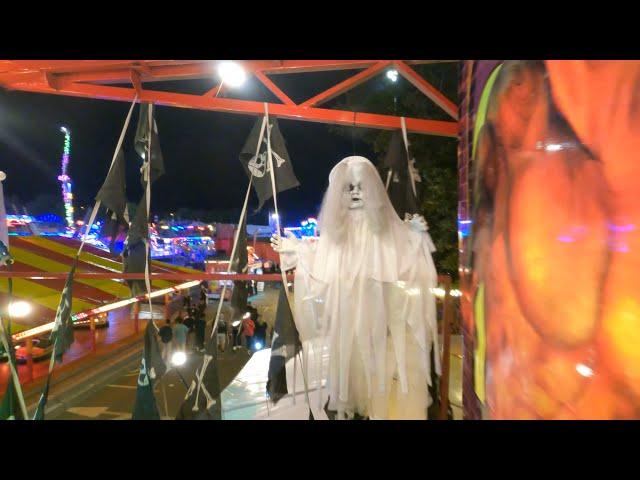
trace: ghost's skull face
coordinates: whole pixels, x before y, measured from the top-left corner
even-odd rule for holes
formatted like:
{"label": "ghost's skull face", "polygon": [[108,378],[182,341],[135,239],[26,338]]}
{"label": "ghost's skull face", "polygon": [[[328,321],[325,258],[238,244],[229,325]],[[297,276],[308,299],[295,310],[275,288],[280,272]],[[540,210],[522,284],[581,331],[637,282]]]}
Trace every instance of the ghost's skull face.
{"label": "ghost's skull face", "polygon": [[344,190],[347,203],[350,210],[360,209],[364,207],[365,200],[364,196],[362,170],[360,165],[351,166],[347,175],[348,181],[345,185]]}
{"label": "ghost's skull face", "polygon": [[364,205],[363,194],[361,185],[361,181],[353,181],[348,185],[350,201],[349,205],[349,209],[361,209]]}

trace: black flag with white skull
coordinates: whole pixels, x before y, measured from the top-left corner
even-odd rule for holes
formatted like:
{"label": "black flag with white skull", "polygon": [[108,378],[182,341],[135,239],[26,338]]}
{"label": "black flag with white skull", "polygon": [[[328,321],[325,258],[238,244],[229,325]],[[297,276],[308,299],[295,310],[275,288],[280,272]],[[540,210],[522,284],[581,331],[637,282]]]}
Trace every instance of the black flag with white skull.
{"label": "black flag with white skull", "polygon": [[57,310],[53,328],[51,333],[50,340],[54,345],[54,352],[55,360],[59,362],[62,361],[62,356],[69,348],[74,341],[74,332],[73,323],[71,318],[72,308],[72,293],[73,279],[78,261],[78,257],[76,257],[68,274],[61,296]]}
{"label": "black flag with white skull", "polygon": [[222,420],[220,389],[218,369],[217,344],[216,339],[210,339],[206,345],[203,363],[196,371],[195,377],[192,381],[181,407],[176,418],[178,420]]}
{"label": "black flag with white skull", "polygon": [[280,286],[271,348],[272,348],[268,372],[267,392],[272,401],[276,403],[284,396],[288,393],[285,364],[292,358],[299,353],[302,347],[289,304],[284,289]]}
{"label": "black flag with white skull", "polygon": [[387,152],[382,162],[385,173],[382,178],[388,186],[387,189],[390,200],[399,217],[404,219],[407,214],[411,215],[419,213],[417,197],[413,190],[417,191],[415,183],[421,181],[419,173],[415,166],[415,161],[408,150],[405,145],[401,131],[395,131],[392,135]]}
{"label": "black flag with white skull", "polygon": [[[260,135],[264,118],[262,115],[257,120],[240,154],[240,160],[245,171],[249,177],[253,176],[253,185],[259,200],[259,211],[268,199],[272,197],[272,190],[267,149],[267,135],[270,134],[270,140],[276,188],[277,193],[296,187],[300,185],[295,175],[284,139],[280,131],[277,119],[270,117],[268,129],[264,129],[261,142]],[[260,141],[260,145],[258,150],[258,141]]]}
{"label": "black flag with white skull", "polygon": [[69,348],[74,341],[74,332],[73,323],[71,318],[72,306],[72,291],[73,279],[78,260],[76,256],[62,292],[55,319],[53,328],[50,337],[50,341],[53,345],[54,349],[47,378],[34,415],[34,420],[44,420],[45,409],[48,399],[52,370],[54,365],[53,361],[61,362],[63,355]]}
{"label": "black flag with white skull", "polygon": [[156,328],[151,320],[146,327],[143,353],[137,383],[136,397],[132,416],[132,420],[159,420],[160,417],[156,402],[154,391],[154,387],[155,381],[161,378],[165,373],[167,369],[162,357],[156,335]]}

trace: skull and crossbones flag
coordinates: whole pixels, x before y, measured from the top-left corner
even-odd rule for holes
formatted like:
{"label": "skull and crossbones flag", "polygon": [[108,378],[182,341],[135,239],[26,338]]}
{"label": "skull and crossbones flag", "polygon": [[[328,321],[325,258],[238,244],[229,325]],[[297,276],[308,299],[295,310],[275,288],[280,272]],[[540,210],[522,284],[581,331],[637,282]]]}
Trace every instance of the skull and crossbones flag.
{"label": "skull and crossbones flag", "polygon": [[267,136],[270,135],[270,140],[276,188],[277,193],[299,186],[299,182],[295,175],[283,136],[280,131],[277,119],[269,118],[268,128],[262,129],[264,117],[260,116],[257,120],[240,154],[240,160],[245,171],[250,179],[253,174],[253,185],[259,200],[259,211],[268,199],[272,197],[272,189],[267,149],[268,141]]}
{"label": "skull and crossbones flag", "polygon": [[415,192],[415,182],[421,182],[419,173],[415,166],[415,160],[411,155],[408,145],[406,147],[403,139],[402,132],[398,130],[393,133],[389,145],[387,152],[382,161],[382,165],[388,176],[388,186],[387,191],[392,204],[397,213],[400,218],[404,218],[406,214],[414,214],[419,213],[417,198]]}
{"label": "skull and crossbones flag", "polygon": [[272,342],[272,347],[268,373],[267,391],[270,398],[275,404],[284,396],[288,394],[285,365],[288,361],[300,352],[302,347],[289,304],[286,298],[284,290],[281,285],[279,292]]}
{"label": "skull and crossbones flag", "polygon": [[210,339],[206,345],[203,364],[197,369],[195,377],[192,381],[181,407],[176,418],[178,420],[221,420],[221,403],[217,353],[217,343],[215,339]]}
{"label": "skull and crossbones flag", "polygon": [[55,344],[54,351],[55,360],[59,362],[62,360],[62,356],[69,348],[74,341],[74,335],[73,322],[71,318],[72,310],[72,294],[73,280],[78,260],[77,256],[69,272],[64,286],[56,313],[53,329],[51,334],[50,341]]}
{"label": "skull and crossbones flag", "polygon": [[132,420],[159,420],[160,417],[156,402],[154,391],[154,387],[155,381],[161,378],[165,373],[167,369],[162,357],[156,335],[156,328],[150,320],[146,325],[143,353],[137,383],[137,387],[134,407],[132,416]]}

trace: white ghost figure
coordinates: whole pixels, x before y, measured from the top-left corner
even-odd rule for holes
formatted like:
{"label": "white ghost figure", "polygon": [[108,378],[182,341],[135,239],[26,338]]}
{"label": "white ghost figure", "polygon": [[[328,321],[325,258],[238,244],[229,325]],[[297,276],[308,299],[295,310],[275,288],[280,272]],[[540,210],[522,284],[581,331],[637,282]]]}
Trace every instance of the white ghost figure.
{"label": "white ghost figure", "polygon": [[[430,399],[427,387],[430,382],[430,350],[435,347],[436,371],[440,374],[435,298],[431,289],[437,286],[437,275],[431,254],[435,249],[422,216],[405,223],[396,214],[377,171],[371,162],[363,157],[352,156],[344,159],[333,168],[319,217],[319,238],[303,240],[273,236],[273,248],[280,253],[282,269],[296,268],[295,287],[295,320],[303,345],[310,385],[327,380],[321,396],[322,406],[329,399],[328,409],[338,411],[338,418],[350,418],[357,415],[374,419],[426,419]],[[321,356],[323,351],[329,354],[328,368],[322,368]]]}

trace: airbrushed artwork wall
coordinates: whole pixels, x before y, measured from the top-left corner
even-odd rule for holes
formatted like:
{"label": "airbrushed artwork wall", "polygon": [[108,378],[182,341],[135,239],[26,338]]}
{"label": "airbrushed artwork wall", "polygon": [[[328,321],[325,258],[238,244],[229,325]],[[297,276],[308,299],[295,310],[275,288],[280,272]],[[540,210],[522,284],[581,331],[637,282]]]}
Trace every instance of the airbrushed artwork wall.
{"label": "airbrushed artwork wall", "polygon": [[466,61],[461,80],[459,167],[460,180],[459,231],[465,347],[463,378],[464,418],[523,419],[617,419],[640,418],[640,151],[640,61]]}

